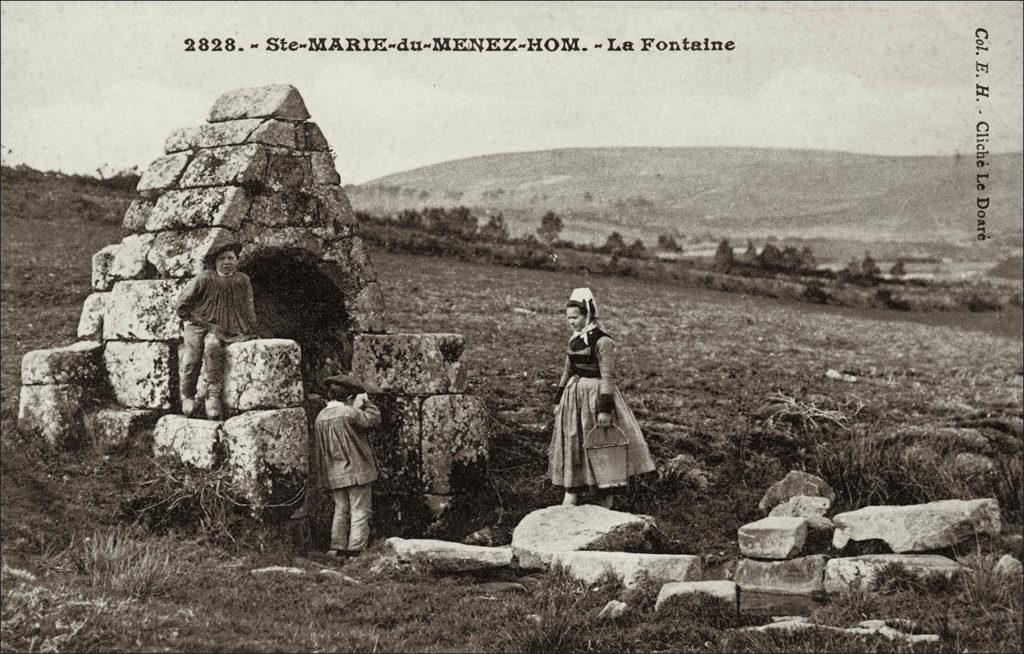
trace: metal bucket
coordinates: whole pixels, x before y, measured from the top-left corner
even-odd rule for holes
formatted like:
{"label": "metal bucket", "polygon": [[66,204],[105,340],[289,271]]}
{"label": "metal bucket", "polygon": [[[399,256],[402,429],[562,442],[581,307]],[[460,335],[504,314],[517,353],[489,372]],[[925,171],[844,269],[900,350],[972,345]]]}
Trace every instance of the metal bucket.
{"label": "metal bucket", "polygon": [[624,432],[618,426],[612,425],[606,428],[596,426],[587,433],[584,439],[584,446],[588,464],[595,480],[598,488],[608,488],[619,487],[627,485],[627,446],[628,440]]}

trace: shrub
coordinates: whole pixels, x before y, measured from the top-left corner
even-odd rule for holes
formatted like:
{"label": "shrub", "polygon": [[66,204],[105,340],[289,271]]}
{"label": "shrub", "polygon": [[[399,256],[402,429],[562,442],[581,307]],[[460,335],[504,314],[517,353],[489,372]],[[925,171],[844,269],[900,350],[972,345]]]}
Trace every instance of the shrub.
{"label": "shrub", "polygon": [[123,528],[116,528],[107,532],[97,532],[80,543],[73,543],[66,555],[79,573],[89,577],[91,585],[100,590],[139,599],[164,595],[187,581],[186,576],[192,568],[190,564],[179,559],[173,541],[141,536]]}

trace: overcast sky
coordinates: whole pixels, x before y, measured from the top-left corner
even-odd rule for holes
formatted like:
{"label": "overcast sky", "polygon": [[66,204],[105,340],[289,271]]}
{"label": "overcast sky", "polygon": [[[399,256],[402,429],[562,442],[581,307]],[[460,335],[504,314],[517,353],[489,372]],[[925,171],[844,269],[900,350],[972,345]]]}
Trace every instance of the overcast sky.
{"label": "overcast sky", "polygon": [[[826,149],[893,155],[972,153],[979,106],[992,127],[993,151],[1019,151],[1022,146],[1022,5],[1018,3],[743,4],[583,3],[227,3],[3,2],[2,7],[2,140],[4,161],[72,172],[146,165],[161,153],[163,141],[173,128],[201,123],[218,94],[231,88],[276,83],[294,84],[336,151],[343,183],[359,183],[382,175],[442,161],[497,152],[585,146],[745,146]],[[578,37],[591,51],[576,53],[270,53],[260,49],[234,53],[184,52],[184,38],[230,37],[245,45],[275,36],[303,40],[312,35],[428,39],[441,36]],[[610,52],[592,47],[609,39],[733,39],[733,52]],[[988,29],[991,100],[974,102],[975,31],[979,26]]]}

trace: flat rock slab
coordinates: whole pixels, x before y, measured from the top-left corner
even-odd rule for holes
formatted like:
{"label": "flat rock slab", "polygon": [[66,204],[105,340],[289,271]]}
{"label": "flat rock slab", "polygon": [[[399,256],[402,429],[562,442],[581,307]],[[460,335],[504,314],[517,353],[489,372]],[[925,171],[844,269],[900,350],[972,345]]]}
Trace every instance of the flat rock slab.
{"label": "flat rock slab", "polygon": [[811,622],[802,615],[788,619],[775,621],[765,625],[745,627],[740,631],[756,631],[760,632],[773,631],[785,631],[789,632],[809,630],[819,630],[861,636],[875,635],[884,637],[890,640],[903,640],[911,643],[926,642],[938,642],[941,638],[935,634],[914,634],[906,633],[888,626],[881,620],[862,621],[858,626],[845,628]]}
{"label": "flat rock slab", "polygon": [[464,392],[466,385],[466,374],[459,360],[465,348],[463,336],[457,334],[360,334],[355,337],[353,347],[352,373],[381,392],[418,395],[429,395]]}
{"label": "flat rock slab", "polygon": [[689,596],[697,594],[704,594],[727,601],[739,611],[739,587],[733,581],[713,581],[675,582],[663,585],[658,595],[655,606],[656,612],[666,608],[666,604],[673,598]]}
{"label": "flat rock slab", "polygon": [[876,573],[885,566],[891,563],[898,563],[910,571],[921,576],[939,572],[947,577],[966,569],[948,557],[931,554],[876,554],[856,557],[834,558],[827,562],[824,575],[824,590],[829,594],[841,593],[854,589],[869,592]]}
{"label": "flat rock slab", "polygon": [[555,567],[561,567],[573,577],[589,585],[597,584],[608,573],[620,578],[626,588],[632,588],[645,579],[662,582],[700,581],[703,574],[703,566],[701,557],[696,555],[681,555],[590,551],[572,551],[553,554],[551,565]]}
{"label": "flat rock slab", "polygon": [[833,546],[837,549],[843,548],[851,540],[857,541],[876,539],[882,540],[898,553],[926,551],[952,546],[979,535],[999,535],[1001,522],[998,501],[992,498],[971,500],[945,500],[923,504],[899,506],[871,506],[850,512],[838,514],[833,518],[836,528],[833,537]]}
{"label": "flat rock slab", "polygon": [[440,540],[426,539],[406,539],[393,537],[386,540],[387,544],[400,561],[410,562],[420,558],[428,560],[430,564],[440,570],[461,572],[500,568],[512,566],[513,555],[511,547],[490,547],[476,546]]}
{"label": "flat rock slab", "polygon": [[831,487],[821,478],[805,472],[793,470],[789,472],[784,478],[771,486],[759,502],[759,508],[767,513],[777,505],[788,500],[792,497],[800,495],[807,496],[819,496],[834,501],[835,495]]}
{"label": "flat rock slab", "polygon": [[49,446],[59,450],[76,448],[84,443],[83,406],[89,395],[87,388],[79,385],[59,384],[21,386],[18,414],[18,430],[27,435],[45,440]]}
{"label": "flat rock slab", "polygon": [[63,347],[31,351],[22,356],[21,377],[22,384],[89,384],[97,382],[100,378],[100,360],[102,346],[99,342],[83,341]]}
{"label": "flat rock slab", "polygon": [[177,371],[172,370],[172,353],[171,346],[164,342],[139,342],[107,341],[103,355],[103,360],[107,375],[107,379],[117,403],[130,408],[157,409],[169,409],[171,405],[172,388]]}
{"label": "flat rock slab", "polygon": [[769,513],[769,517],[801,517],[808,518],[823,517],[831,506],[832,502],[829,498],[824,497],[797,495],[775,506]]}
{"label": "flat rock slab", "polygon": [[301,353],[299,345],[295,341],[284,339],[254,339],[244,342],[231,344],[226,348],[224,389],[223,398],[226,407],[232,411],[246,411],[256,409],[284,408],[301,406],[304,397],[301,374]]}
{"label": "flat rock slab", "polygon": [[251,118],[275,118],[298,121],[304,121],[310,117],[303,100],[297,89],[291,85],[266,85],[268,86],[241,88],[226,92],[218,98],[209,113],[208,122],[213,123],[224,121]]}
{"label": "flat rock slab", "polygon": [[156,457],[173,459],[200,469],[212,469],[218,462],[219,447],[222,436],[221,422],[208,420],[192,419],[179,415],[165,415],[158,420],[154,430],[153,452]]}
{"label": "flat rock slab", "polygon": [[181,322],[175,311],[175,301],[184,284],[177,280],[129,280],[117,282],[105,300],[106,311],[103,321],[103,339],[108,340],[171,341],[178,339],[181,333]]}
{"label": "flat rock slab", "polygon": [[783,561],[760,561],[749,559],[742,559],[738,562],[733,579],[742,589],[757,592],[803,595],[820,593],[824,590],[823,581],[827,558],[823,555],[814,555]]}
{"label": "flat rock slab", "polygon": [[653,517],[614,511],[594,505],[576,506],[553,506],[530,513],[517,525],[513,533],[512,546],[520,568],[542,569],[548,567],[556,553],[583,550],[616,551],[650,549],[658,531]]}
{"label": "flat rock slab", "polygon": [[738,531],[738,539],[740,554],[745,557],[760,559],[788,559],[798,555],[803,549],[807,538],[808,530],[807,519],[800,517],[769,517],[741,526]]}

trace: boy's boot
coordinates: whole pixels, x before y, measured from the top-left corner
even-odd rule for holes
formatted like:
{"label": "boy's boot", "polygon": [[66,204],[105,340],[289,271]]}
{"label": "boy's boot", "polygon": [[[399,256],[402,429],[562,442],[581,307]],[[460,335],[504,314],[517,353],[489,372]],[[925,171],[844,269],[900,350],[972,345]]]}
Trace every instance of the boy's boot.
{"label": "boy's boot", "polygon": [[195,398],[182,396],[181,399],[181,407],[182,413],[185,417],[190,418],[194,415],[195,411]]}
{"label": "boy's boot", "polygon": [[223,415],[223,406],[219,396],[212,393],[205,400],[205,411],[208,419],[213,420],[220,420]]}

